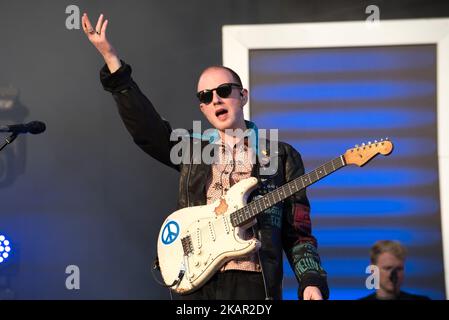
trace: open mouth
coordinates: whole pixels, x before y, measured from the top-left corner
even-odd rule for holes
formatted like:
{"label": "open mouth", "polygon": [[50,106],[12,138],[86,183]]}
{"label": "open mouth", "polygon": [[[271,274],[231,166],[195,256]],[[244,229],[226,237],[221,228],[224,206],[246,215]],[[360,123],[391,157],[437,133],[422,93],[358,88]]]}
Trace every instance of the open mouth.
{"label": "open mouth", "polygon": [[227,117],[228,111],[227,109],[222,108],[215,110],[215,114],[218,119],[223,120]]}

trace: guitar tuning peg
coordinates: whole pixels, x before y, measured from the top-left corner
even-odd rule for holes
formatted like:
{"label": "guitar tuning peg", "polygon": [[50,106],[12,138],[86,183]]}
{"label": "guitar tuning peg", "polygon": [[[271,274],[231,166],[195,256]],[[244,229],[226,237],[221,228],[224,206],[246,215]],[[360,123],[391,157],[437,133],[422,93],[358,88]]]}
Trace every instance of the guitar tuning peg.
{"label": "guitar tuning peg", "polygon": [[362,146],[365,146],[365,143],[362,143]]}
{"label": "guitar tuning peg", "polygon": [[389,137],[386,137],[385,140],[388,141],[389,141]]}
{"label": "guitar tuning peg", "polygon": [[383,142],[385,140],[383,138],[379,141]]}
{"label": "guitar tuning peg", "polygon": [[357,144],[356,143],[355,148],[358,148],[360,146]]}
{"label": "guitar tuning peg", "polygon": [[371,141],[370,142],[369,140],[368,145],[371,145]]}
{"label": "guitar tuning peg", "polygon": [[379,141],[375,140],[374,143],[377,143]]}

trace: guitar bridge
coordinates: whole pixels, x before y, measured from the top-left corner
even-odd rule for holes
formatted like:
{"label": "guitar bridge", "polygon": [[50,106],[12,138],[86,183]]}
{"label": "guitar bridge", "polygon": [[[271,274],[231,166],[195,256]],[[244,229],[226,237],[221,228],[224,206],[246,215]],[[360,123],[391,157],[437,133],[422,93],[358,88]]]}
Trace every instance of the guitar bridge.
{"label": "guitar bridge", "polygon": [[184,255],[187,256],[192,253],[193,253],[193,245],[192,243],[191,236],[189,235],[182,238],[181,237],[181,241],[183,249]]}

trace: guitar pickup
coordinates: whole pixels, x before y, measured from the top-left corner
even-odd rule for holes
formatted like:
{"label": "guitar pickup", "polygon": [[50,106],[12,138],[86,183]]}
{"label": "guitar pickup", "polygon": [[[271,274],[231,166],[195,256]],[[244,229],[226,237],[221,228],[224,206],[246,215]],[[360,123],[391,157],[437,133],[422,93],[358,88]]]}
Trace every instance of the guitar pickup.
{"label": "guitar pickup", "polygon": [[196,233],[197,245],[198,249],[200,249],[202,245],[201,236],[201,230],[198,228],[197,227]]}
{"label": "guitar pickup", "polygon": [[214,242],[216,239],[216,237],[214,227],[212,223],[212,222],[209,221],[208,223],[209,231],[211,237]]}
{"label": "guitar pickup", "polygon": [[226,233],[229,234],[230,230],[229,224],[226,216],[224,215],[222,216],[224,228]]}

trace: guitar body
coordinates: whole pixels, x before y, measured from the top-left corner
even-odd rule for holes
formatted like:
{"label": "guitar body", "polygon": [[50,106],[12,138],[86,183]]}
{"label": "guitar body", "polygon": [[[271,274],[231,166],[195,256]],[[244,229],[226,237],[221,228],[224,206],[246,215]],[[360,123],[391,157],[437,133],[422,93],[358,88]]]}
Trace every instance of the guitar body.
{"label": "guitar body", "polygon": [[[187,294],[199,288],[219,269],[228,261],[253,253],[260,247],[260,243],[257,239],[243,240],[244,231],[255,223],[255,220],[243,226],[233,228],[230,218],[230,214],[245,206],[249,195],[257,186],[257,179],[252,177],[243,180],[231,187],[224,197],[209,205],[190,207],[178,210],[167,217],[162,226],[158,239],[158,256],[161,273],[165,283],[169,285],[180,279],[182,280],[171,288],[176,292],[182,294]],[[180,277],[180,271],[184,269],[184,274]]]}

